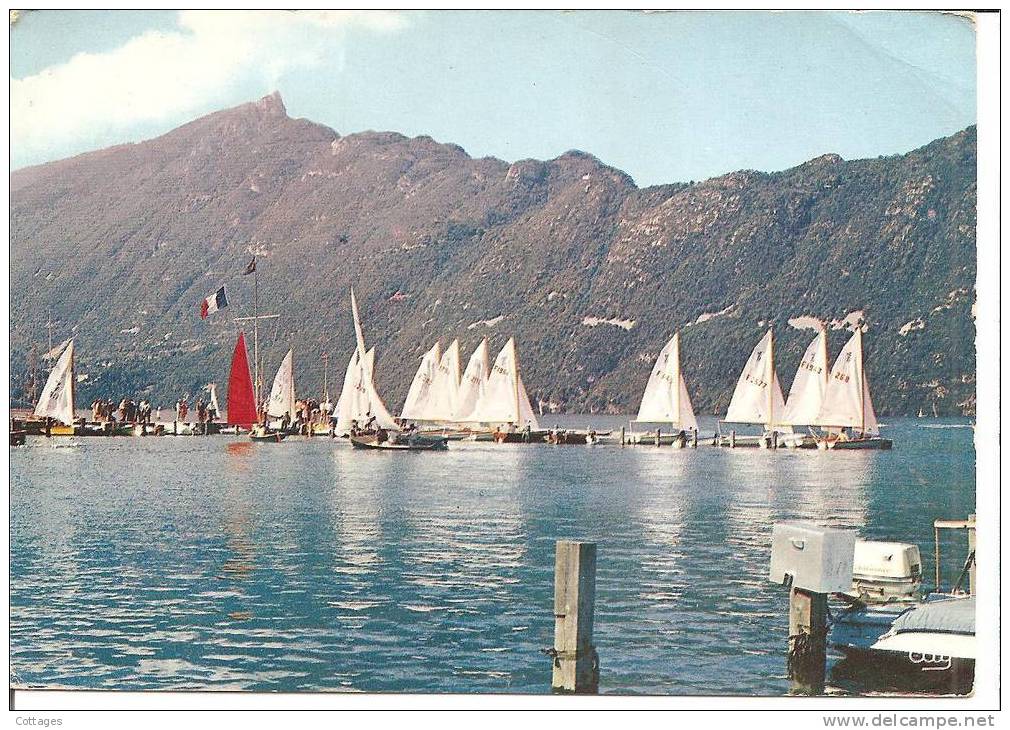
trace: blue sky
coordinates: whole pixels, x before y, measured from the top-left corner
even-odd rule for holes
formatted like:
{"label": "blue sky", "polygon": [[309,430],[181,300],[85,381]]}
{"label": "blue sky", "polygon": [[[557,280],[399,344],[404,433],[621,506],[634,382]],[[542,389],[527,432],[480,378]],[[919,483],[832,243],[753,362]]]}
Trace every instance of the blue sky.
{"label": "blue sky", "polygon": [[975,37],[970,20],[932,12],[845,13],[528,11],[288,12],[61,11],[46,10],[23,13],[11,31],[11,166],[15,168],[161,134],[197,116],[280,91],[291,116],[306,117],[346,134],[370,129],[389,130],[460,144],[473,156],[551,159],[570,149],[582,149],[631,174],[639,185],[702,179],[738,169],[781,170],[830,151],[849,159],[904,152],[975,123]]}

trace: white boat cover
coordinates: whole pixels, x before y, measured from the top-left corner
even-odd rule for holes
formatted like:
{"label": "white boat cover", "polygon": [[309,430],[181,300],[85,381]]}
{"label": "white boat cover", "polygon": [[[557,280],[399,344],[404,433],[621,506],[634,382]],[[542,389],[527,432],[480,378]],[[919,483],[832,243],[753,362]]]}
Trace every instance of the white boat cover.
{"label": "white boat cover", "polygon": [[900,615],[894,623],[890,633],[897,634],[911,632],[949,633],[975,635],[975,617],[976,609],[974,596],[967,597],[953,597],[948,600],[930,601]]}

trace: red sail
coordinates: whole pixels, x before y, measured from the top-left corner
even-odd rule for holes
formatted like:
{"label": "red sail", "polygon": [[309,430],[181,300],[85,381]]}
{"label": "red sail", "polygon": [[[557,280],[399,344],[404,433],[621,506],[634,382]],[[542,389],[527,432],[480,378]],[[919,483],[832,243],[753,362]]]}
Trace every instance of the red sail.
{"label": "red sail", "polygon": [[244,334],[240,332],[234,351],[229,379],[227,409],[227,424],[251,428],[257,421],[255,402],[246,349]]}

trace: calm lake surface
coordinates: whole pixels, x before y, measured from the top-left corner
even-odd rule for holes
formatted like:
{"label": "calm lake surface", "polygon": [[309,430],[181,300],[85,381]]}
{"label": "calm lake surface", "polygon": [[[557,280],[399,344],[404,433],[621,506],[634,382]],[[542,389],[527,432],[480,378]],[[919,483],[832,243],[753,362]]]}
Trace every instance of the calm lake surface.
{"label": "calm lake surface", "polygon": [[[553,644],[553,564],[555,539],[585,539],[599,543],[595,640],[601,661],[601,693],[781,695],[788,691],[785,664],[787,591],[766,581],[773,522],[800,518],[858,530],[863,537],[919,543],[925,576],[933,575],[933,518],[964,518],[975,505],[973,431],[954,419],[892,419],[882,431],[896,441],[893,452],[766,451],[754,449],[518,446],[453,442],[448,453],[363,453],[327,438],[292,438],[281,444],[263,444],[236,437],[80,438],[76,448],[53,448],[61,439],[30,438],[27,447],[11,448],[11,672],[14,686],[73,688],[545,693],[550,689],[550,660],[538,651]],[[622,418],[549,417],[550,424],[620,427]],[[945,545],[945,573],[953,580],[965,555],[960,542]]]}

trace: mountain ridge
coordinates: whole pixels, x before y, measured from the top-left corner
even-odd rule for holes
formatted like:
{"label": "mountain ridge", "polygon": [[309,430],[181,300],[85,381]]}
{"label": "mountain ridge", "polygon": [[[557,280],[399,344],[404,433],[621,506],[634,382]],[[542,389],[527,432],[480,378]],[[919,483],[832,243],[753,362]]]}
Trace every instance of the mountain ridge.
{"label": "mountain ridge", "polygon": [[[167,402],[225,376],[235,331],[228,314],[250,313],[249,283],[240,273],[251,254],[259,256],[261,304],[281,310],[283,325],[265,335],[268,372],[291,343],[304,386],[317,391],[322,381],[320,350],[332,354],[329,382],[338,382],[352,347],[346,291],[356,285],[369,342],[378,346],[377,378],[395,411],[417,361],[434,337],[460,336],[469,350],[481,335],[516,335],[530,396],[569,410],[633,410],[655,354],[679,327],[690,391],[700,412],[718,412],[728,401],[738,370],[768,323],[780,330],[779,376],[786,388],[808,335],[787,322],[807,315],[835,321],[861,309],[866,316],[868,365],[881,413],[910,413],[935,402],[943,413],[970,412],[974,401],[973,325],[975,131],[972,127],[903,155],[848,161],[831,152],[780,172],[736,171],[704,181],[638,187],[630,176],[577,149],[547,161],[473,158],[460,146],[386,131],[342,135],[313,121],[289,118],[279,93],[202,117],[155,138],[11,172],[12,393],[19,392],[30,345],[40,342],[47,310],[78,328],[82,397],[142,392]],[[222,282],[228,285],[235,308],[212,322],[195,317],[196,305]],[[832,336],[832,355],[843,342]]]}

